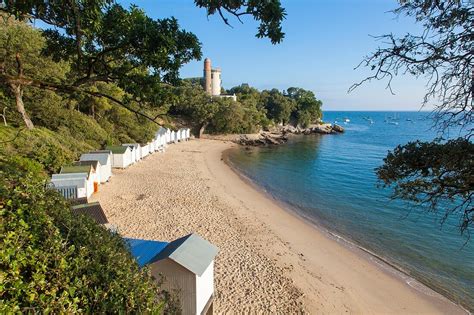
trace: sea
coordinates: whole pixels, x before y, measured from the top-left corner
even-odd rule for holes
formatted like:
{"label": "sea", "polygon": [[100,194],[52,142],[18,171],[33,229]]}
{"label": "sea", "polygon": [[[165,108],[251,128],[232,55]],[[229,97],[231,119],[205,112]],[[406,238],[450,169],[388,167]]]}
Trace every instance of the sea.
{"label": "sea", "polygon": [[[344,238],[373,253],[415,279],[470,310],[474,310],[474,239],[461,234],[459,228],[460,216],[449,216],[442,225],[443,212],[434,214],[400,200],[391,200],[391,188],[381,187],[374,170],[383,164],[384,157],[398,145],[416,140],[429,141],[439,136],[438,130],[434,129],[430,113],[426,112],[324,112],[324,122],[336,122],[345,128],[344,134],[294,136],[284,145],[267,147],[237,148],[229,153],[229,161],[232,167],[259,186],[274,198],[286,205],[288,210],[295,212],[316,225]],[[461,128],[448,132],[444,137],[456,137],[463,133]]]}

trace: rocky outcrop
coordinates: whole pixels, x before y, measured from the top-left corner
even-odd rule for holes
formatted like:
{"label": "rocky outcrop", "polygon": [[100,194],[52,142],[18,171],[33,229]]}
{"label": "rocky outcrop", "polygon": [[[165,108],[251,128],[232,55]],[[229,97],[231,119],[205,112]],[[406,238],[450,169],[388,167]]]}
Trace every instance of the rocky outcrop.
{"label": "rocky outcrop", "polygon": [[282,127],[282,133],[303,134],[307,135],[312,134],[325,134],[342,133],[344,132],[344,128],[338,125],[334,124],[335,125],[327,124],[316,124],[306,127],[308,128],[303,128],[291,126],[286,126]]}
{"label": "rocky outcrop", "polygon": [[237,142],[242,145],[249,146],[257,146],[278,145],[284,143],[288,140],[288,137],[281,133],[260,132],[262,133],[255,135],[241,135]]}
{"label": "rocky outcrop", "polygon": [[343,127],[339,125],[335,124],[332,126],[332,130],[335,132],[342,133],[345,131]]}
{"label": "rocky outcrop", "polygon": [[278,145],[287,142],[288,138],[288,134],[302,134],[306,135],[315,134],[329,134],[342,133],[344,132],[344,128],[338,125],[324,124],[316,124],[308,126],[307,128],[302,128],[298,126],[287,125],[283,126],[275,127],[269,131],[263,131],[257,134],[241,135],[235,142],[241,145],[248,146],[257,146]]}

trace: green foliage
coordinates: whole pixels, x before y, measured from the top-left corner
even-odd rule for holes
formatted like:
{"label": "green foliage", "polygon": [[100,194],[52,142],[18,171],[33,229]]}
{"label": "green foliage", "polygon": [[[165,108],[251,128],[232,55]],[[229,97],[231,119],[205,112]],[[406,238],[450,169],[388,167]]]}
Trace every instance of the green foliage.
{"label": "green foliage", "polygon": [[79,157],[80,153],[95,148],[85,143],[77,141],[75,137],[55,132],[42,127],[29,131],[22,129],[0,126],[0,139],[5,142],[1,144],[0,154],[25,157],[30,159],[38,163],[49,173],[59,170],[61,166],[68,164]]}
{"label": "green foliage", "polygon": [[313,92],[299,88],[294,87],[290,87],[287,91],[287,96],[291,99],[295,100],[297,109],[296,112],[297,123],[305,127],[312,123],[319,121],[322,117],[322,109],[321,111],[322,102],[319,100],[317,100]]}
{"label": "green foliage", "polygon": [[240,16],[251,15],[255,20],[260,22],[256,36],[257,38],[268,37],[273,44],[280,43],[283,39],[285,34],[282,31],[281,24],[286,15],[285,9],[283,9],[279,0],[254,1],[236,0],[195,0],[196,5],[206,9],[208,15],[212,15],[218,13],[222,18],[226,24],[230,25],[227,17],[224,16],[224,11],[235,17],[241,22]]}
{"label": "green foliage", "polygon": [[263,91],[261,95],[261,101],[264,105],[267,111],[267,117],[272,120],[276,123],[281,123],[284,125],[289,123],[292,112],[296,109],[296,101],[283,95],[278,89],[273,89],[269,91]]}
{"label": "green foliage", "polygon": [[207,127],[208,131],[212,133],[254,133],[273,124],[287,124],[293,121],[304,126],[318,122],[322,116],[321,110],[322,102],[316,99],[313,92],[298,88],[290,88],[288,93],[282,93],[276,89],[260,91],[245,84],[229,89],[226,94],[236,94],[238,100],[235,102],[227,98],[209,97],[200,86],[188,80],[183,82],[182,86],[176,89],[176,101],[169,113],[184,116],[199,128]]}
{"label": "green foliage", "polygon": [[74,313],[78,312],[97,313],[137,313],[161,312],[165,306],[156,284],[146,269],[141,271],[120,236],[110,232],[85,216],[74,217],[65,201],[53,190],[45,189],[45,177],[39,164],[25,158],[6,158],[0,155],[0,241],[3,245],[0,249],[0,295],[0,313],[17,312]]}
{"label": "green foliage", "polygon": [[428,210],[434,212],[444,211],[442,222],[450,215],[460,215],[460,230],[469,234],[474,226],[473,192],[474,184],[474,144],[463,137],[443,143],[437,142],[423,142],[417,141],[396,147],[393,152],[390,152],[384,160],[384,165],[377,169],[377,175],[385,186],[390,186],[394,188],[392,198],[400,198],[418,204],[426,205]]}
{"label": "green foliage", "polygon": [[68,63],[59,61],[55,62],[50,58],[43,55],[42,52],[46,45],[46,40],[42,35],[40,31],[25,23],[19,22],[11,18],[8,19],[0,14],[0,62],[2,65],[2,73],[12,76],[17,74],[18,61],[17,58],[21,58],[23,75],[27,77],[55,82],[63,80],[70,69]]}

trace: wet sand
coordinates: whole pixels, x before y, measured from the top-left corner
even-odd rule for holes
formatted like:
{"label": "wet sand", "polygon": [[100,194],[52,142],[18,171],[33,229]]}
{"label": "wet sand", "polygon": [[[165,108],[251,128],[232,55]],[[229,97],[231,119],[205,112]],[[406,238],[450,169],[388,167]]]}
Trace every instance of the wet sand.
{"label": "wet sand", "polygon": [[222,152],[234,146],[231,142],[207,140],[194,140],[187,142],[169,145],[165,153],[156,153],[125,170],[115,170],[111,182],[102,186],[94,198],[100,201],[110,222],[118,227],[121,234],[128,237],[169,241],[190,233],[196,232],[218,246],[220,250],[215,263],[215,313],[286,313],[338,314],[342,313],[387,314],[463,314],[463,310],[440,295],[398,272],[382,262],[354,246],[348,246],[343,240],[332,237],[286,209],[239,176],[224,161]]}

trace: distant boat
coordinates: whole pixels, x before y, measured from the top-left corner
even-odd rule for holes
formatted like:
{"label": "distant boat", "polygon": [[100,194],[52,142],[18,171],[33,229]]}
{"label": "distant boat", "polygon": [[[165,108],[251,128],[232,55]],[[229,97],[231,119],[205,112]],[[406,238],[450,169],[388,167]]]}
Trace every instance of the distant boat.
{"label": "distant boat", "polygon": [[370,124],[374,124],[374,120],[370,118],[367,119],[367,120]]}
{"label": "distant boat", "polygon": [[348,118],[344,118],[344,120],[342,120],[346,123],[349,123],[350,121],[350,119]]}
{"label": "distant boat", "polygon": [[398,125],[400,124],[396,121],[390,121],[387,123],[394,125]]}

